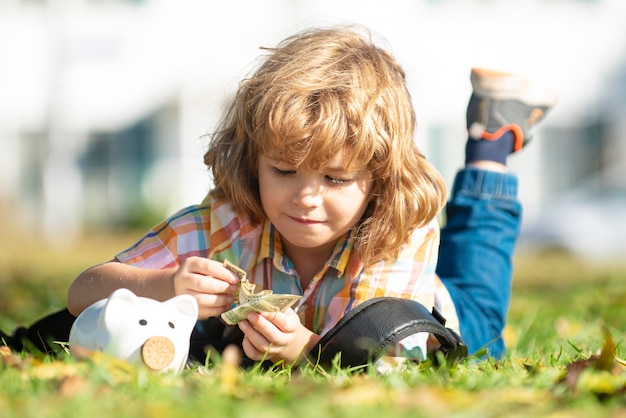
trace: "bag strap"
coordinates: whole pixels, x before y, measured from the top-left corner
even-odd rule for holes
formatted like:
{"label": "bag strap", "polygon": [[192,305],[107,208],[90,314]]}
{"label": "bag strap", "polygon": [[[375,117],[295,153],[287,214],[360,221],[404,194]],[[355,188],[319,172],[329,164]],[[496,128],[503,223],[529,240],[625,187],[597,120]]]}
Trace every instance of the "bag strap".
{"label": "bag strap", "polygon": [[435,336],[441,345],[438,350],[449,360],[456,360],[467,356],[468,352],[467,347],[459,335],[445,326],[445,320],[435,308],[432,314],[421,304],[413,300],[388,297],[379,297],[363,302],[349,312],[330,330],[323,336],[309,355],[313,362],[325,367],[330,366],[337,354],[341,353],[340,367],[353,367],[375,362],[392,347],[406,337],[421,332],[426,332]]}

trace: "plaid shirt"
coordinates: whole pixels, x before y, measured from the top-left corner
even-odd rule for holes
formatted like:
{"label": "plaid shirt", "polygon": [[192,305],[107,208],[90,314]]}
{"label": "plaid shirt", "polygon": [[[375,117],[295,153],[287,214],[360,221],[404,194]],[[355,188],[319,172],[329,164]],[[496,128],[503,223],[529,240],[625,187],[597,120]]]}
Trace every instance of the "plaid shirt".
{"label": "plaid shirt", "polygon": [[416,300],[430,309],[435,303],[435,291],[443,287],[435,275],[435,270],[439,241],[439,229],[436,221],[414,231],[409,243],[405,245],[395,261],[383,261],[364,267],[353,248],[354,240],[350,232],[337,243],[331,256],[305,290],[301,288],[298,276],[290,260],[284,255],[279,234],[268,220],[259,225],[252,225],[248,218],[237,216],[228,202],[207,198],[203,204],[191,206],[183,209],[155,227],[134,245],[116,256],[117,261],[143,268],[156,269],[175,267],[191,256],[200,256],[222,262],[227,259],[245,270],[250,281],[276,293],[303,295],[294,308],[299,314],[304,325],[315,333],[323,334],[330,329],[351,309],[363,301],[380,296],[398,297]]}

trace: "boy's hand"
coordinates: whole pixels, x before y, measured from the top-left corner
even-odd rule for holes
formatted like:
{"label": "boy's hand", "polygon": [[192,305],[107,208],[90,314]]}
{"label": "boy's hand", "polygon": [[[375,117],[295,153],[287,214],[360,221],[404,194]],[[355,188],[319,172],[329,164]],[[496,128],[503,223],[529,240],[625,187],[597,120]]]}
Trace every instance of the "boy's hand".
{"label": "boy's hand", "polygon": [[224,267],[222,263],[201,257],[188,257],[180,266],[174,274],[174,290],[176,295],[185,294],[190,294],[197,300],[199,310],[198,319],[204,319],[210,317],[219,315],[231,308],[239,279],[237,275]]}
{"label": "boy's hand", "polygon": [[283,312],[274,312],[250,313],[246,321],[239,322],[239,326],[245,336],[242,344],[244,351],[249,358],[256,361],[269,360],[276,362],[283,360],[287,364],[297,362],[302,354],[306,354],[320,338],[301,324],[298,315],[291,307]]}

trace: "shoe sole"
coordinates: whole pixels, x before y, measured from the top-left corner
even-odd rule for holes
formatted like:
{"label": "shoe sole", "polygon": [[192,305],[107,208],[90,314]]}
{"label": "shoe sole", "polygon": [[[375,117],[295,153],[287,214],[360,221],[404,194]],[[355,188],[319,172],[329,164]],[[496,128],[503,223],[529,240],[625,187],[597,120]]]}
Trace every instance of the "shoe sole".
{"label": "shoe sole", "polygon": [[470,77],[474,93],[478,96],[496,100],[516,100],[533,107],[537,106],[552,107],[556,103],[557,97],[555,93],[548,89],[537,85],[526,78],[518,75],[504,72],[483,69],[473,68]]}

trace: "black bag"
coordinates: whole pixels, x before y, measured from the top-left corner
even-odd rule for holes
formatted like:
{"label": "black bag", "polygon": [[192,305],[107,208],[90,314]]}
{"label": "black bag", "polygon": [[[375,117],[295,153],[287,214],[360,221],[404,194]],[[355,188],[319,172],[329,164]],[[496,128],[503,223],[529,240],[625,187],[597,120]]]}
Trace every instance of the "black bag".
{"label": "black bag", "polygon": [[[438,351],[449,361],[455,361],[468,355],[468,348],[457,333],[445,327],[445,320],[435,308],[431,314],[422,304],[412,300],[387,297],[380,297],[365,301],[350,311],[329,331],[323,336],[317,345],[310,353],[311,360],[323,366],[330,366],[335,357],[340,354],[340,367],[359,366],[374,362],[387,353],[387,351],[403,339],[416,333],[427,332],[435,336],[440,344]],[[433,359],[437,362],[438,356],[434,354]]]}
{"label": "black bag", "polygon": [[46,354],[53,354],[63,349],[57,342],[65,343],[69,340],[69,336],[72,325],[76,318],[66,309],[64,309],[44,317],[29,327],[28,328],[22,327],[17,328],[11,336],[6,335],[0,331],[0,345],[6,345],[15,351],[30,350],[37,350]]}

